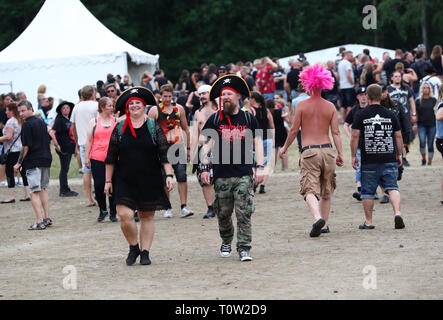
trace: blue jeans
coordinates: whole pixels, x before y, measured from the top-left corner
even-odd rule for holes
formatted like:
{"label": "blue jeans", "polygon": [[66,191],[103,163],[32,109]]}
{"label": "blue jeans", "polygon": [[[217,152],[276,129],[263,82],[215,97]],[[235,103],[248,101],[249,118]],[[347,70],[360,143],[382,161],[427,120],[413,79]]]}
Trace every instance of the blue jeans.
{"label": "blue jeans", "polygon": [[362,164],[361,167],[361,199],[375,199],[376,190],[379,185],[384,188],[385,191],[394,190],[399,190],[397,182],[398,171],[397,162],[392,162],[388,163],[376,163]]}
{"label": "blue jeans", "polygon": [[355,177],[355,181],[357,182],[361,182],[361,151],[359,147],[356,152],[356,157],[358,160],[358,164]]}
{"label": "blue jeans", "polygon": [[420,144],[420,151],[421,155],[426,154],[426,143],[428,147],[428,156],[429,158],[433,158],[434,152],[434,141],[436,133],[436,126],[424,126],[419,124],[418,127],[418,132]]}
{"label": "blue jeans", "polygon": [[265,139],[267,140],[263,140],[264,156],[264,165],[268,165],[270,161],[273,150],[272,146],[273,146],[272,142],[274,141],[271,139]]}

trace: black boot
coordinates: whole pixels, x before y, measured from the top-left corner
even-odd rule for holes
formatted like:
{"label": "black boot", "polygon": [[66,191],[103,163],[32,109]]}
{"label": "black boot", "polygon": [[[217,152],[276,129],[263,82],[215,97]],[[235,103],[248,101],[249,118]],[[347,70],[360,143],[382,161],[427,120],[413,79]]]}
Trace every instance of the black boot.
{"label": "black boot", "polygon": [[130,245],[129,248],[130,249],[129,252],[128,256],[126,260],[126,263],[129,267],[129,265],[133,265],[136,261],[137,257],[140,255],[140,251],[138,243],[137,245],[133,246]]}
{"label": "black boot", "polygon": [[97,219],[98,222],[103,222],[107,215],[109,214],[108,211],[106,211],[100,210],[100,213],[98,218]]}
{"label": "black boot", "polygon": [[140,264],[143,265],[150,265],[151,263],[151,261],[149,257],[149,251],[145,250],[143,250],[140,255]]}

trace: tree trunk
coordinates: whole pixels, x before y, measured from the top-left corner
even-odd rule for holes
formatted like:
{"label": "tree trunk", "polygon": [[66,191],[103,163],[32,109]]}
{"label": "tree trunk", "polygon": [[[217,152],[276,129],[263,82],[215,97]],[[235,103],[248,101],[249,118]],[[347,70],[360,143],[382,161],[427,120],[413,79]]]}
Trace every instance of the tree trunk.
{"label": "tree trunk", "polygon": [[426,16],[426,9],[425,0],[421,0],[420,2],[421,8],[421,27],[422,37],[422,41],[425,46],[427,52],[429,49],[427,43],[427,35]]}

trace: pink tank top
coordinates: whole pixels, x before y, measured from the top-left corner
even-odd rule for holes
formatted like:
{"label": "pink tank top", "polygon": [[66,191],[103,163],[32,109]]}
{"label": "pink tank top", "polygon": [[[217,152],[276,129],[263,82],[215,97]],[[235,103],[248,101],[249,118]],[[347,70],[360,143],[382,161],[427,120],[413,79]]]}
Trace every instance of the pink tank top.
{"label": "pink tank top", "polygon": [[111,117],[111,123],[110,127],[103,127],[101,124],[100,116],[98,116],[96,125],[95,130],[93,134],[93,140],[90,153],[90,159],[98,161],[104,162],[106,158],[108,150],[110,138],[113,130],[116,124],[116,121],[114,117]]}

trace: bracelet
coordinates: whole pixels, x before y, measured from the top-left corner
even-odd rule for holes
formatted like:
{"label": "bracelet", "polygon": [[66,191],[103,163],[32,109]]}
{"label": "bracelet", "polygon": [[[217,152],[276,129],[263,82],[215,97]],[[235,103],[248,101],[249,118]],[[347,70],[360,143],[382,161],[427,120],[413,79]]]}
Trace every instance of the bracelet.
{"label": "bracelet", "polygon": [[168,174],[166,175],[167,179],[168,177],[173,178],[174,177],[173,174]]}
{"label": "bracelet", "polygon": [[108,180],[104,183],[112,183],[112,181],[110,180]]}
{"label": "bracelet", "polygon": [[264,165],[257,165],[256,167],[259,169],[264,169],[265,168]]}
{"label": "bracelet", "polygon": [[187,147],[187,150],[190,150],[190,147]]}

